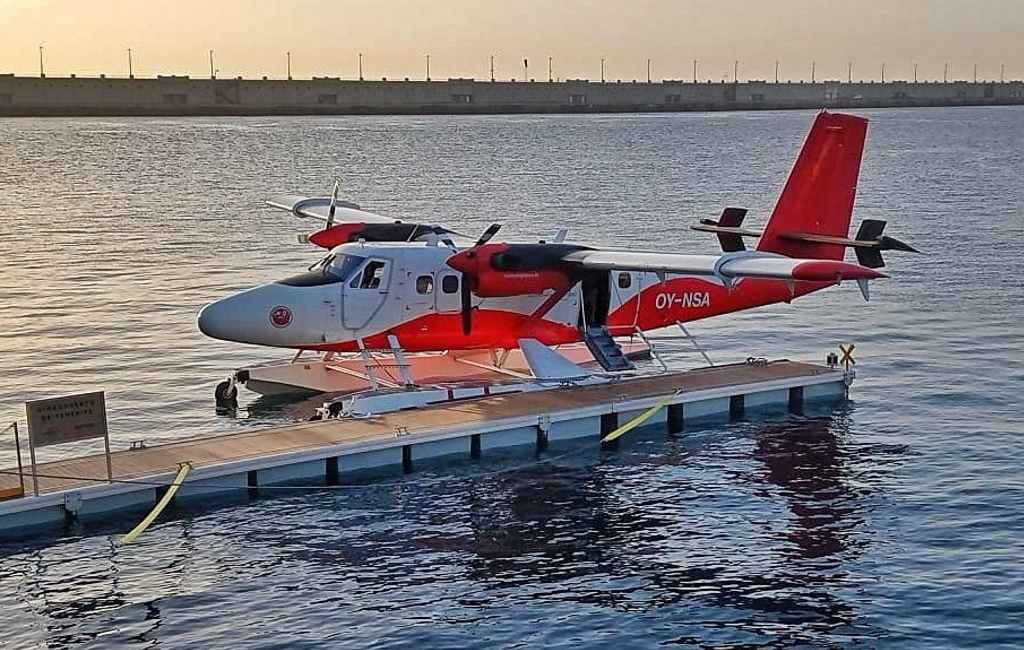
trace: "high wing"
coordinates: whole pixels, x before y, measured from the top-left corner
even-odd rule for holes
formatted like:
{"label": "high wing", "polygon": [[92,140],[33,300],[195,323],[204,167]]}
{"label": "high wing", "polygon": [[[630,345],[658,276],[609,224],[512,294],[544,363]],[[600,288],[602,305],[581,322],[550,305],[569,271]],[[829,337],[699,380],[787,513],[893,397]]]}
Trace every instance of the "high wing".
{"label": "high wing", "polygon": [[[284,195],[266,200],[266,205],[291,212],[297,216],[316,219],[327,222],[332,200],[332,197],[306,197],[290,195]],[[396,223],[396,219],[386,217],[362,210],[357,204],[340,200],[335,203],[334,223]]]}
{"label": "high wing", "polygon": [[580,277],[581,272],[642,271],[664,276],[668,274],[705,277],[731,287],[738,280],[747,278],[834,283],[844,280],[856,280],[864,296],[868,299],[868,281],[888,276],[874,269],[833,259],[796,258],[763,251],[737,251],[716,256],[618,250],[603,250],[571,244],[523,244],[487,243],[458,252],[447,259],[447,265],[463,273],[467,279],[463,286],[470,286],[477,295],[488,297],[516,295],[517,286],[526,294]]}
{"label": "high wing", "polygon": [[602,270],[629,270],[713,277],[719,278],[726,282],[744,277],[812,281],[832,281],[850,279],[876,279],[888,276],[875,270],[843,261],[831,260],[792,258],[774,254],[757,252],[745,252],[727,253],[719,256],[625,251],[593,250],[581,250],[565,256],[565,261],[587,269]]}

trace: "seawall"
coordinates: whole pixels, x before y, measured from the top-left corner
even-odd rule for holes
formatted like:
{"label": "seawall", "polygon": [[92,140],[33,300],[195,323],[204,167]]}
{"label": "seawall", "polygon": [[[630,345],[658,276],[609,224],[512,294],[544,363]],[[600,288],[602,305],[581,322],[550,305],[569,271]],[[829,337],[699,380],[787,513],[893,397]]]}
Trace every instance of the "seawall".
{"label": "seawall", "polygon": [[604,82],[584,80],[548,81],[483,81],[468,79],[429,81],[394,80],[362,81],[325,78],[302,80],[246,79],[201,79],[184,76],[162,76],[154,78],[70,77],[27,77],[0,74],[0,116],[259,115],[566,113],[588,112],[691,111],[939,106],[1024,105],[1024,82],[839,82],[835,81],[770,83],[761,81],[731,82]]}

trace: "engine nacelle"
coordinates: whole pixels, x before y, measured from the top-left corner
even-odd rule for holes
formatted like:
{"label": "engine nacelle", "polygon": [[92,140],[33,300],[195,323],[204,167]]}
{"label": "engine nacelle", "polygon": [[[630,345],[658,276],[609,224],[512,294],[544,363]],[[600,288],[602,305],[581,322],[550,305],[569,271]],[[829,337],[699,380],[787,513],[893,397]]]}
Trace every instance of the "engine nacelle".
{"label": "engine nacelle", "polygon": [[567,275],[559,271],[501,271],[486,269],[473,276],[473,290],[478,296],[486,298],[493,297],[508,297],[522,295],[537,295],[549,290],[562,290],[570,284],[570,280]]}
{"label": "engine nacelle", "polygon": [[460,271],[469,279],[473,292],[480,297],[508,297],[520,295],[537,295],[549,290],[559,290],[571,285],[571,280],[565,271],[555,268],[503,268],[502,255],[507,254],[513,247],[508,244],[487,244],[468,249],[449,258],[448,265]]}
{"label": "engine nacelle", "polygon": [[346,223],[338,224],[311,234],[307,237],[308,242],[329,250],[339,245],[361,239],[368,241],[396,242],[417,240],[431,233],[441,236],[452,233],[448,230],[437,226],[412,223],[394,222],[396,223]]}

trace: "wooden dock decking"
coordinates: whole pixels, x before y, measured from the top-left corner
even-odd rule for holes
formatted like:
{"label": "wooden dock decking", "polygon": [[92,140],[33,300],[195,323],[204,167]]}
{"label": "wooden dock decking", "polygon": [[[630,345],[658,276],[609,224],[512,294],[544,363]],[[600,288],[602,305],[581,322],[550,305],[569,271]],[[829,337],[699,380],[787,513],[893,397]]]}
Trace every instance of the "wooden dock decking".
{"label": "wooden dock decking", "polygon": [[[666,396],[678,391],[682,393],[778,380],[811,377],[835,371],[813,364],[783,360],[760,366],[742,364],[721,366],[628,379],[616,383],[524,393],[503,394],[432,406],[359,420],[333,420],[297,423],[231,434],[193,438],[139,449],[115,451],[110,455],[115,479],[130,479],[170,472],[187,460],[198,468],[229,462],[310,450],[340,444],[395,440],[396,431],[407,431],[413,443],[417,434],[534,415],[555,413],[612,403],[620,400]],[[98,454],[38,464],[39,475],[106,478],[105,455]],[[39,478],[40,494],[98,485],[96,481],[76,479]],[[14,474],[0,474],[0,490],[18,487],[19,479],[13,467]],[[26,465],[26,493],[31,494],[32,482]]]}

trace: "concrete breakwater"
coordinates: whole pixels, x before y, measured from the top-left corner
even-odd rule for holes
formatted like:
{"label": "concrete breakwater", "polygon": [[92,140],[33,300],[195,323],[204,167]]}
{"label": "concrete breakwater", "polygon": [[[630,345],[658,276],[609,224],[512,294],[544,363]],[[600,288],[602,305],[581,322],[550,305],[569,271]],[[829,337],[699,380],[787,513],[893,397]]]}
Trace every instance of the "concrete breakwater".
{"label": "concrete breakwater", "polygon": [[770,83],[761,81],[731,82],[599,82],[586,80],[546,81],[483,81],[468,79],[429,81],[391,80],[359,81],[325,77],[302,80],[247,79],[195,79],[185,76],[160,76],[156,78],[26,77],[0,74],[0,116],[205,115],[402,114],[546,113],[787,109],[796,108],[847,108],[1024,104],[1024,82],[839,82],[835,81]]}

